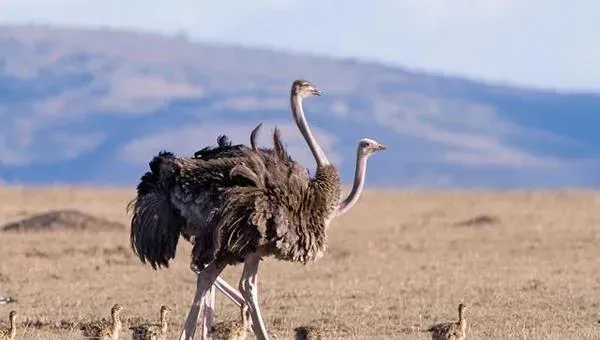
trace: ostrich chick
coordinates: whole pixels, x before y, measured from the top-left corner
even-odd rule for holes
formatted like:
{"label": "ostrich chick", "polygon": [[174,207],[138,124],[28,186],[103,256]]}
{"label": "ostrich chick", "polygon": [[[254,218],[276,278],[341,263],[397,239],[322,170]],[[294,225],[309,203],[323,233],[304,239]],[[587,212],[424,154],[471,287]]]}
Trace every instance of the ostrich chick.
{"label": "ostrich chick", "polygon": [[9,320],[10,326],[7,328],[0,328],[0,340],[12,340],[15,338],[16,332],[16,323],[15,321],[18,314],[16,311],[11,311],[9,314]]}
{"label": "ostrich chick", "polygon": [[295,334],[294,340],[325,340],[325,337],[323,333],[319,328],[312,326],[302,326],[294,328]]}
{"label": "ostrich chick", "polygon": [[120,318],[120,314],[124,308],[120,305],[115,303],[111,310],[111,321],[102,320],[98,320],[87,323],[80,326],[80,330],[82,331],[83,335],[86,339],[109,340],[118,340],[120,331],[122,327],[122,323]]}
{"label": "ostrich chick", "polygon": [[129,328],[132,332],[132,340],[164,340],[166,339],[168,323],[167,324],[166,315],[171,311],[169,307],[162,305],[160,311],[160,324],[142,324],[133,326]]}
{"label": "ostrich chick", "polygon": [[213,325],[210,331],[210,333],[214,339],[219,340],[246,340],[248,335],[249,330],[251,326],[250,324],[251,316],[248,307],[244,304],[241,308],[241,321],[237,320],[219,322]]}
{"label": "ostrich chick", "polygon": [[466,340],[466,333],[467,323],[464,317],[464,310],[468,307],[462,303],[458,307],[458,322],[451,322],[436,324],[425,331],[431,332],[432,340]]}

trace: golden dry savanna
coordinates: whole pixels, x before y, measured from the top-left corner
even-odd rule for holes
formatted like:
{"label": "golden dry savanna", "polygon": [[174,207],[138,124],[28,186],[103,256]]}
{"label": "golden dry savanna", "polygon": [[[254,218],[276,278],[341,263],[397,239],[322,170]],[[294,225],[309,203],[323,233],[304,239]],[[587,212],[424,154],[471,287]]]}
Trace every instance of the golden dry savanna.
{"label": "golden dry savanna", "polygon": [[[333,339],[429,339],[425,329],[434,323],[456,319],[456,307],[461,302],[467,303],[468,339],[599,339],[600,332],[600,194],[590,191],[564,191],[455,192],[451,191],[368,191],[351,212],[333,222],[329,235],[329,247],[324,259],[308,266],[266,259],[260,268],[259,297],[270,333],[274,339],[292,339],[294,327],[313,324],[323,329]],[[0,295],[13,297],[17,302],[0,306],[0,317],[5,325],[11,309],[19,311],[17,340],[76,339],[80,337],[77,323],[92,318],[107,318],[114,302],[124,305],[123,318],[128,322],[157,320],[160,306],[167,303],[173,311],[169,320],[171,338],[175,338],[189,306],[195,287],[195,276],[189,269],[190,245],[181,239],[176,258],[170,268],[156,271],[140,262],[129,247],[128,217],[125,208],[135,191],[122,189],[1,187],[0,192],[0,223],[5,224],[43,213],[62,210],[80,213],[78,219],[86,219],[86,214],[124,225],[79,222],[45,229],[34,223],[24,222],[18,230],[0,231]],[[234,319],[239,311],[220,294],[217,299],[217,320]],[[237,283],[242,266],[227,268],[223,276],[231,283]],[[127,322],[120,339],[130,338]]]}

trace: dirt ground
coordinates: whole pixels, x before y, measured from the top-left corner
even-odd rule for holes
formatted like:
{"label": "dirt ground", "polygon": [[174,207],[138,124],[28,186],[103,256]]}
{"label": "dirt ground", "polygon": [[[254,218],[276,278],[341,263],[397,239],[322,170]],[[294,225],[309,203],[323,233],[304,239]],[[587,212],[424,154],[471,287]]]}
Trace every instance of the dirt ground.
{"label": "dirt ground", "polygon": [[[326,329],[333,339],[429,339],[429,334],[421,331],[435,322],[456,320],[456,307],[461,302],[468,304],[469,339],[600,339],[600,193],[577,191],[519,192],[442,192],[424,191],[372,192],[366,193],[353,211],[333,222],[329,235],[329,248],[324,258],[315,264],[306,266],[267,259],[261,265],[259,287],[261,305],[270,333],[274,339],[292,339],[293,327],[312,324]],[[171,336],[175,338],[192,299],[196,278],[189,269],[190,245],[181,239],[177,257],[169,269],[154,271],[135,257],[129,246],[129,230],[125,228],[108,230],[74,229],[31,232],[0,231],[0,296],[12,296],[18,302],[0,306],[0,319],[5,325],[10,309],[20,312],[18,339],[77,339],[80,332],[51,327],[61,321],[74,323],[91,318],[107,318],[112,305],[117,302],[124,306],[123,318],[157,320],[160,304],[168,304],[173,310],[170,316]],[[39,213],[59,209],[73,209],[127,225],[126,204],[133,196],[133,190],[69,188],[26,189],[18,188],[0,188],[0,225]],[[239,315],[234,305],[219,295],[217,299],[217,320],[231,319]],[[226,269],[225,279],[237,285],[241,266]],[[131,338],[126,326],[121,339]]]}

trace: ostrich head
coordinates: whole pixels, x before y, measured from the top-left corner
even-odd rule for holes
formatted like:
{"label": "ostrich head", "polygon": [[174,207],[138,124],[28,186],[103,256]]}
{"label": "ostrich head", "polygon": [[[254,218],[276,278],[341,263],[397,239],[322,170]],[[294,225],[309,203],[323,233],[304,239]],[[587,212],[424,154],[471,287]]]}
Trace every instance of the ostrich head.
{"label": "ostrich head", "polygon": [[120,314],[123,309],[123,307],[119,304],[115,304],[111,309],[111,314],[112,316],[116,316],[120,315]]}
{"label": "ostrich head", "polygon": [[11,311],[9,314],[9,320],[15,320],[18,315],[19,315],[17,311]]}
{"label": "ostrich head", "polygon": [[161,307],[160,312],[162,316],[166,316],[167,314],[171,312],[171,310],[168,306],[164,305],[162,306]]}
{"label": "ostrich head", "polygon": [[364,138],[360,140],[359,145],[359,151],[360,155],[364,156],[368,156],[377,151],[385,150],[387,148],[382,144],[381,144],[374,140],[369,138]]}
{"label": "ostrich head", "polygon": [[295,334],[295,340],[303,340],[307,339],[309,334],[309,330],[307,327],[301,326],[302,327],[298,327],[294,328]]}
{"label": "ostrich head", "polygon": [[467,308],[467,307],[464,303],[460,303],[458,307],[459,320],[458,321],[460,325],[460,326],[463,330],[463,332],[466,328],[466,321],[464,317],[464,312]]}
{"label": "ostrich head", "polygon": [[302,98],[307,98],[313,96],[319,96],[323,93],[322,92],[316,88],[313,84],[305,80],[295,80],[292,85],[292,94],[297,95]]}

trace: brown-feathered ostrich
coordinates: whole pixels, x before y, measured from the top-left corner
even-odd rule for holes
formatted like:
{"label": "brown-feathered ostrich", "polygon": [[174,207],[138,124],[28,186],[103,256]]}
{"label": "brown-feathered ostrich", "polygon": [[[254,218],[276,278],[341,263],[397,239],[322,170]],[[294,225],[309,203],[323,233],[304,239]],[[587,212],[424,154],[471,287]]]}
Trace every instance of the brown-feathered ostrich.
{"label": "brown-feathered ostrich", "polygon": [[[341,215],[349,211],[352,206],[357,202],[363,190],[366,176],[366,166],[368,158],[372,152],[385,149],[383,145],[369,138],[362,138],[358,144],[354,177],[353,186],[348,196],[342,203],[338,209],[337,216]],[[238,291],[219,276],[216,280],[214,285],[211,289],[206,300],[207,305],[204,314],[203,327],[210,330],[214,321],[215,311],[215,292],[214,287],[217,287],[224,295],[241,307],[244,301],[242,296]],[[263,123],[259,123],[252,131],[250,137],[251,148],[255,151],[264,153],[268,155],[276,155],[283,161],[292,162],[290,166],[298,166],[298,172],[302,171],[302,167],[291,159],[285,152],[278,128],[274,130],[273,137],[273,149],[263,148],[258,148],[257,143],[258,135]],[[226,135],[222,135],[217,138],[218,148],[207,147],[195,153],[193,157],[206,159],[212,157],[218,157],[219,154],[226,150],[229,155],[234,151],[246,147],[240,144],[234,146]],[[294,100],[294,93],[292,90],[291,97],[291,109],[299,114],[304,115],[303,111],[302,100]],[[308,172],[305,172],[306,177],[308,180]]]}
{"label": "brown-feathered ostrich", "polygon": [[221,321],[212,326],[210,330],[210,334],[218,340],[243,340],[247,339],[249,328],[250,330],[250,317],[249,312],[247,306],[244,305],[240,307],[241,317],[239,320]]}
{"label": "brown-feathered ostrich", "polygon": [[132,340],[165,340],[167,336],[168,324],[167,319],[167,315],[172,311],[167,305],[162,305],[160,309],[160,316],[159,323],[143,323],[135,325],[130,326],[129,328],[132,332]]}
{"label": "brown-feathered ostrich", "polygon": [[[222,157],[178,158],[167,152],[162,152],[150,162],[150,171],[143,176],[138,186],[138,195],[132,203],[133,211],[131,234],[132,246],[142,261],[147,261],[155,268],[168,265],[168,261],[174,257],[179,234],[194,242],[192,254],[194,267],[201,269],[197,279],[197,291],[179,339],[193,339],[198,315],[205,306],[207,294],[221,271],[229,264],[244,262],[244,268],[239,287],[244,303],[248,306],[253,322],[253,329],[258,339],[269,339],[258,307],[257,286],[258,263],[263,256],[272,256],[284,260],[308,263],[319,258],[326,247],[326,230],[331,219],[340,211],[340,180],[337,170],[328,160],[310,132],[302,111],[294,110],[294,117],[317,162],[315,177],[307,178],[304,168],[300,174],[296,166],[276,155],[241,147]],[[297,81],[292,86],[293,102],[297,108],[302,98],[319,93],[309,82]],[[350,197],[344,202],[350,206],[355,200]],[[383,147],[375,143],[371,152]],[[203,336],[208,339],[207,330],[203,329]],[[362,140],[362,144],[374,141]],[[282,147],[283,156],[288,155]]]}
{"label": "brown-feathered ostrich", "polygon": [[7,328],[3,328],[5,327],[0,328],[0,340],[12,340],[16,337],[17,327],[16,323],[16,319],[18,316],[18,312],[13,310],[14,311],[10,311],[9,316],[9,327]]}
{"label": "brown-feathered ostrich", "polygon": [[[257,145],[257,139],[262,123],[260,123],[251,131],[250,142],[252,150],[270,156],[274,156],[278,157],[280,161],[288,163],[298,175],[305,176],[305,180],[309,180],[308,172],[299,163],[295,162],[286,152],[282,142],[279,130],[275,129],[273,136],[273,149],[265,148],[259,148]],[[206,299],[206,303],[203,321],[203,329],[211,329],[215,318],[215,286],[218,288],[227,296],[241,307],[243,303],[243,298],[240,293],[226,282],[219,276],[210,290]],[[248,149],[243,144],[233,145],[226,135],[220,135],[217,139],[217,147],[206,147],[194,153],[194,158],[205,160],[216,158],[230,157],[234,156],[242,149]],[[238,167],[229,174],[234,176],[236,171],[244,170],[247,176],[255,177],[257,176],[243,167]],[[192,263],[192,270],[199,274],[199,268],[195,268]]]}
{"label": "brown-feathered ostrich", "polygon": [[460,303],[458,307],[458,321],[454,322],[449,322],[437,324],[432,326],[425,331],[431,333],[432,340],[466,340],[467,321],[464,317],[464,312],[467,308],[466,304]]}
{"label": "brown-feathered ostrich", "polygon": [[[372,152],[385,149],[383,145],[369,138],[362,138],[358,144],[356,159],[357,162],[354,177],[353,186],[350,192],[340,205],[337,211],[337,216],[341,215],[349,211],[352,206],[357,202],[363,190],[365,181],[366,173],[367,161]],[[230,299],[240,307],[243,303],[243,297],[238,291],[219,276],[214,285]],[[258,148],[256,142],[257,137],[262,124],[261,123],[252,131],[250,141],[253,150],[270,154],[274,153],[273,149]],[[214,315],[214,291],[211,290],[208,300],[207,312],[204,317],[211,320],[204,320],[204,324],[210,328],[210,324]],[[219,136],[217,142],[220,149],[233,146],[226,136]],[[278,130],[275,130],[273,137],[274,149],[280,149],[282,145]],[[194,155],[196,156],[201,155],[201,150]],[[238,145],[233,148],[241,147]]]}
{"label": "brown-feathered ostrich", "polygon": [[105,340],[118,340],[122,327],[122,323],[120,315],[124,308],[119,304],[115,304],[111,309],[111,321],[103,320],[96,320],[86,323],[80,325],[80,329],[84,337],[88,339]]}

